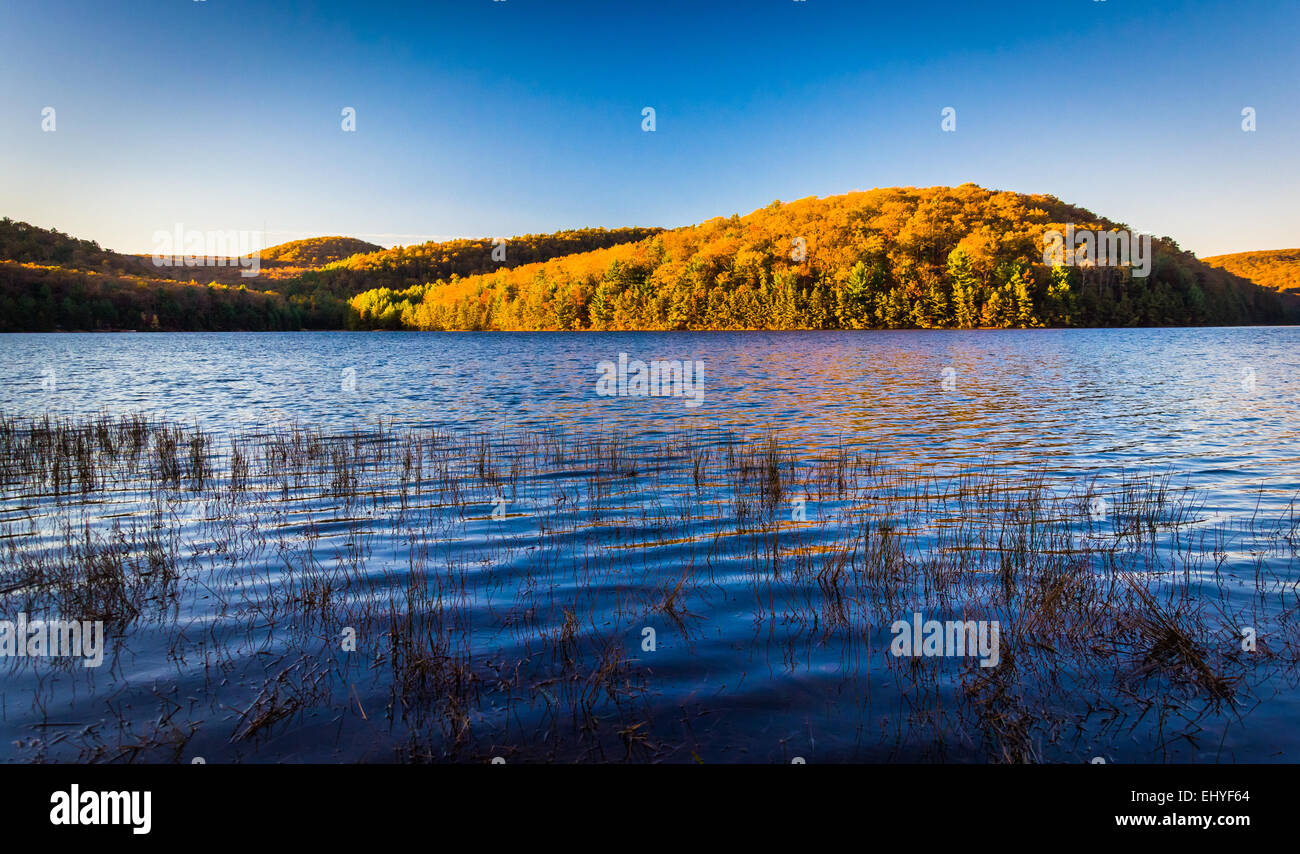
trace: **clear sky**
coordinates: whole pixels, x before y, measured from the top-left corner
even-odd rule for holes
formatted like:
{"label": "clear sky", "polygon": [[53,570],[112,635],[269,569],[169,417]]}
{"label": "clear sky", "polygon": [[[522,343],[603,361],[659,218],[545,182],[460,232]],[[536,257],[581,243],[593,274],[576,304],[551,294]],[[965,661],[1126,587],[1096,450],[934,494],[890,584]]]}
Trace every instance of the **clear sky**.
{"label": "clear sky", "polygon": [[[998,189],[1049,193],[1136,228],[1172,237],[1200,255],[1300,245],[1300,4],[1293,0],[1056,0],[1052,2],[721,0],[433,0],[411,4],[218,0],[0,0],[0,214],[89,238],[118,251],[149,252],[155,230],[261,230],[268,244],[319,234],[349,234],[387,245],[448,236],[497,236],[589,226],[682,225],[787,200],[881,186],[976,183]],[[941,131],[941,109],[957,109],[957,131]],[[1241,111],[1255,107],[1258,130],[1243,133]],[[356,110],[356,132],[341,130],[343,107]],[[42,131],[42,109],[55,107],[56,131]],[[640,129],[645,106],[656,109],[655,132]]]}

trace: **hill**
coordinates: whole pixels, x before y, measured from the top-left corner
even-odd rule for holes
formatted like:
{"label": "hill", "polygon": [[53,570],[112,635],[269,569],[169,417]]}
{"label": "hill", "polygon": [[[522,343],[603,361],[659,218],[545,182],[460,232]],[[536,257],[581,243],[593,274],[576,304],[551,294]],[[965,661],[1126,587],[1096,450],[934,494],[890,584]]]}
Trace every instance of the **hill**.
{"label": "hill", "polygon": [[43,228],[4,217],[0,222],[0,261],[5,261],[80,269],[145,272],[138,256],[124,255],[103,249],[96,242],[74,238],[55,229]]}
{"label": "hill", "polygon": [[401,288],[539,262],[586,251],[637,242],[660,232],[659,228],[590,228],[510,237],[501,245],[493,238],[474,238],[436,241],[355,255],[328,265],[324,269],[303,275],[287,286],[287,292],[349,297],[375,287]]}
{"label": "hill", "polygon": [[[1297,322],[1300,318],[1300,296],[1276,292],[1192,257],[1169,238],[1157,238],[1146,277],[1124,266],[1065,266],[1044,263],[1044,236],[1050,229],[1123,229],[1121,225],[1050,196],[999,192],[968,184],[959,187],[891,188],[769,205],[745,216],[734,215],[680,228],[583,229],[511,238],[503,244],[490,238],[452,240],[384,250],[351,238],[315,238],[270,248],[256,277],[241,278],[239,266],[157,266],[149,256],[122,255],[61,233],[7,220],[0,221],[0,331],[98,329],[194,330],[340,328],[508,330],[663,329],[822,329],[1189,325]],[[374,250],[338,257],[358,247]]]}
{"label": "hill", "polygon": [[261,253],[261,262],[277,262],[298,267],[320,267],[358,254],[378,252],[384,250],[381,246],[354,238],[334,236],[312,238],[284,243],[264,249]]}
{"label": "hill", "polygon": [[[0,260],[80,270],[109,270],[179,281],[192,280],[205,283],[217,280],[226,280],[248,284],[237,263],[215,266],[157,263],[151,255],[123,254],[101,248],[96,242],[71,237],[55,229],[43,228],[7,218],[0,220]],[[264,249],[259,254],[260,267],[272,278],[295,276],[307,269],[319,268],[354,254],[383,250],[379,245],[348,237],[318,237],[281,244]]]}
{"label": "hill", "polygon": [[1239,324],[1284,322],[1295,317],[1295,302],[1199,261],[1166,237],[1155,240],[1150,276],[1137,277],[1126,267],[1049,266],[1043,263],[1044,233],[1068,227],[1105,231],[1124,227],[1052,196],[998,192],[967,184],[959,187],[891,188],[770,205],[743,217],[736,215],[659,233],[638,241],[457,279],[366,291],[351,299],[348,323],[355,328],[461,329],[665,329],[932,328]]}
{"label": "hill", "polygon": [[1300,249],[1282,249],[1246,252],[1213,256],[1202,259],[1205,263],[1228,271],[1266,288],[1285,293],[1300,294]]}
{"label": "hill", "polygon": [[[0,221],[0,331],[104,330],[121,329],[160,330],[257,330],[298,329],[314,320],[309,307],[298,305],[270,289],[276,274],[299,272],[274,259],[254,277],[242,278],[240,266],[193,266],[156,264],[151,256],[122,254],[101,248],[96,242],[71,237],[59,231],[5,218]],[[337,309],[324,320],[338,325],[343,316]]]}
{"label": "hill", "polygon": [[340,329],[346,326],[349,296],[386,282],[421,283],[498,269],[591,248],[639,240],[659,229],[586,229],[510,238],[501,251],[492,238],[432,242],[389,250],[354,238],[323,237],[281,244],[260,252],[258,276],[246,277],[240,264],[207,265],[157,264],[152,256],[119,254],[59,232],[7,219],[0,221],[0,331],[94,330],[99,329],[197,330]]}
{"label": "hill", "polygon": [[109,269],[102,271],[42,265],[0,260],[0,332],[35,331],[86,331],[137,330],[180,331],[297,330],[308,324],[306,311],[276,293],[223,284],[185,282]]}

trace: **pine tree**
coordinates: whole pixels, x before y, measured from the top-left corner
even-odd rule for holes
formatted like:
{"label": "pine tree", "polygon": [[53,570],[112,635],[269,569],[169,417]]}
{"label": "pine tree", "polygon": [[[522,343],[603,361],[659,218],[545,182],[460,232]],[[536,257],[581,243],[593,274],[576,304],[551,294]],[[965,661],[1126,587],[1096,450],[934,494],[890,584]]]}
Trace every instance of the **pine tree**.
{"label": "pine tree", "polygon": [[1021,328],[1030,328],[1042,325],[1035,314],[1035,306],[1030,290],[1031,281],[1023,265],[1017,264],[1008,284],[1011,286],[1015,308],[1015,325]]}
{"label": "pine tree", "polygon": [[848,279],[838,292],[837,313],[841,328],[852,329],[868,328],[870,324],[870,313],[871,297],[870,276],[867,266],[860,260],[851,270]]}
{"label": "pine tree", "polygon": [[947,274],[953,293],[953,321],[956,328],[973,328],[980,324],[979,303],[980,283],[973,270],[968,254],[962,248],[956,248],[948,255]]}
{"label": "pine tree", "polygon": [[1055,265],[1051,271],[1047,294],[1047,310],[1048,316],[1053,324],[1065,326],[1071,325],[1075,311],[1074,296],[1071,287],[1071,268],[1061,265]]}

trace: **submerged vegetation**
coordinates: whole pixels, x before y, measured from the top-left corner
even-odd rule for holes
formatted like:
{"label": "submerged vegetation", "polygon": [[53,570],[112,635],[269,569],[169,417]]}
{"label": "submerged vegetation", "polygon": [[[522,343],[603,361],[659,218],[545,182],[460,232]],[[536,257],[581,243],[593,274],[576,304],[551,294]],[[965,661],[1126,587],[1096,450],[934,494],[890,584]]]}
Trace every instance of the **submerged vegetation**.
{"label": "submerged vegetation", "polygon": [[[5,615],[105,621],[110,649],[98,672],[58,659],[6,659],[6,720],[12,759],[93,761],[374,760],[760,761],[881,759],[1036,761],[1227,759],[1246,749],[1232,735],[1276,693],[1296,690],[1300,637],[1297,559],[1300,505],[1275,518],[1218,519],[1203,510],[1198,495],[1159,473],[1083,482],[987,465],[953,469],[893,465],[867,448],[843,446],[810,455],[776,434],[466,433],[378,426],[344,433],[287,424],[218,434],[134,415],[83,420],[0,419],[0,597]],[[1000,623],[1000,662],[986,669],[970,658],[892,656],[890,626],[914,615]],[[1243,645],[1243,627],[1258,634],[1258,648]]]}

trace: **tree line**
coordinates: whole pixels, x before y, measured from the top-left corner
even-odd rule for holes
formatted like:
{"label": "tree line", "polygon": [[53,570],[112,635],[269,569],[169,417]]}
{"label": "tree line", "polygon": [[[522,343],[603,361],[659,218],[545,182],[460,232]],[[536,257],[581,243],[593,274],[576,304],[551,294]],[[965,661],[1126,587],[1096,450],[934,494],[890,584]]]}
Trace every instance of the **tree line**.
{"label": "tree line", "polygon": [[1167,237],[1154,241],[1154,259],[1149,276],[1135,277],[1130,268],[1051,265],[1043,263],[1044,232],[1070,224],[1103,232],[1123,227],[1050,196],[995,192],[969,184],[954,188],[896,188],[770,205],[745,217],[716,218],[700,225],[658,233],[641,241],[470,276],[368,290],[350,299],[347,323],[353,328],[443,330],[805,329],[939,328],[1241,324],[1295,321],[1295,302],[1196,259]]}
{"label": "tree line", "polygon": [[1054,266],[1043,262],[1043,233],[1069,225],[1103,231],[1123,227],[1051,196],[995,192],[968,183],[959,187],[893,188],[769,205],[746,216],[720,217],[685,228],[585,229],[496,240],[489,238],[433,242],[329,260],[352,248],[373,246],[337,237],[280,246],[286,259],[324,266],[276,271],[282,278],[216,279],[102,250],[97,244],[7,219],[0,223],[0,290],[0,331],[97,329],[186,330],[363,329],[494,330],[1001,328],[1051,326],[1152,326],[1299,322],[1299,301],[1202,262],[1167,238],[1156,239],[1150,276],[1136,277],[1128,267]]}

